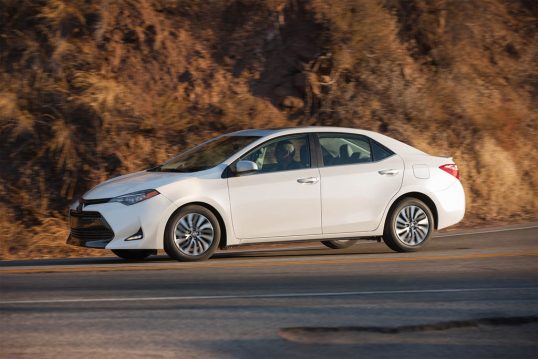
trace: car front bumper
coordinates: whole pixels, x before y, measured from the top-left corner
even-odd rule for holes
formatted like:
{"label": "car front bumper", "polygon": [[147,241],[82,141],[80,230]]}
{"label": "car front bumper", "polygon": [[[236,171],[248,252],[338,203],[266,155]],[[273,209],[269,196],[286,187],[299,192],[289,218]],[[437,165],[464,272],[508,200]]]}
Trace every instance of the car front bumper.
{"label": "car front bumper", "polygon": [[85,205],[83,209],[77,210],[77,202],[71,207],[69,213],[70,233],[66,243],[72,245],[90,248],[123,249],[162,249],[162,243],[163,233],[160,233],[164,214],[170,212],[170,207],[175,205],[162,194],[139,203],[129,206],[118,203],[102,203]]}

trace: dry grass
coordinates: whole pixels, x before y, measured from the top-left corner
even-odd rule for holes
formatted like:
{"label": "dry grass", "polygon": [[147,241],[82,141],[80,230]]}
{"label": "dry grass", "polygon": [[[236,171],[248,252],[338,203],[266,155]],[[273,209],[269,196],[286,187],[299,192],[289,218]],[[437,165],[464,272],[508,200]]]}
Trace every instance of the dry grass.
{"label": "dry grass", "polygon": [[14,258],[101,254],[63,246],[66,234],[65,211],[70,201],[109,176],[145,168],[163,161],[186,147],[223,132],[252,127],[272,127],[314,124],[349,126],[381,131],[433,154],[452,154],[460,166],[468,200],[468,211],[464,225],[537,219],[537,185],[538,61],[537,8],[531,1],[485,0],[461,1],[383,0],[263,0],[225,0],[216,2],[151,0],[88,1],[78,0],[5,0],[0,3],[0,210],[0,258]]}

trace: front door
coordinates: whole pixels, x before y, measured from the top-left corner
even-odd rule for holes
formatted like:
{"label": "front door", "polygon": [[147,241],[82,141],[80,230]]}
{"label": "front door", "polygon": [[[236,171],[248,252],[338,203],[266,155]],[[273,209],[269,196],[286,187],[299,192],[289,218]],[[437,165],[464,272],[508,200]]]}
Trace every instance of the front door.
{"label": "front door", "polygon": [[281,137],[269,141],[256,148],[240,159],[255,162],[258,166],[256,173],[228,178],[228,182],[233,226],[237,238],[242,239],[283,237],[282,240],[291,239],[295,236],[321,235],[320,175],[318,169],[312,166],[311,162],[309,138],[307,134]]}

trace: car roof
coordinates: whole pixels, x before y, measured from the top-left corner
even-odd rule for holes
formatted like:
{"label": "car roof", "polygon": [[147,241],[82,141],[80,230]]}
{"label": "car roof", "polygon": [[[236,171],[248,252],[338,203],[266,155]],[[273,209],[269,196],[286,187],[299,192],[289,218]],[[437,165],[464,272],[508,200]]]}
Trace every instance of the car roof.
{"label": "car roof", "polygon": [[235,132],[229,134],[229,135],[242,136],[259,136],[263,137],[279,133],[298,133],[321,132],[346,132],[351,133],[370,132],[368,131],[351,128],[338,127],[322,126],[306,126],[304,127],[285,127],[281,128],[259,129],[248,129]]}
{"label": "car roof", "polygon": [[240,136],[258,136],[262,138],[272,137],[276,137],[280,135],[297,134],[297,133],[326,132],[347,133],[364,135],[372,138],[399,154],[405,153],[410,154],[425,154],[425,153],[407,144],[382,134],[372,131],[352,128],[325,126],[309,126],[305,127],[293,127],[269,129],[248,129],[230,133],[227,135]]}

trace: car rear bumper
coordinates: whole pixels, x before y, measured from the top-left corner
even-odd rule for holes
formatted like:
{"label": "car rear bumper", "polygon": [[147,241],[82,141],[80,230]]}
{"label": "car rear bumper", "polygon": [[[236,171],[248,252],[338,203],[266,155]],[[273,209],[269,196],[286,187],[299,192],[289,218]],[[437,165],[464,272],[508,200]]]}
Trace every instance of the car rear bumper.
{"label": "car rear bumper", "polygon": [[444,190],[435,193],[438,216],[438,222],[437,229],[442,229],[460,222],[464,216],[466,207],[465,200],[465,194],[461,182],[457,181],[449,187]]}

